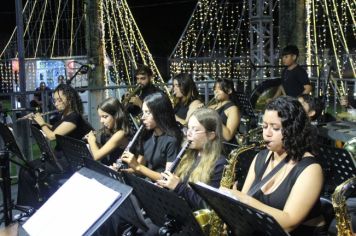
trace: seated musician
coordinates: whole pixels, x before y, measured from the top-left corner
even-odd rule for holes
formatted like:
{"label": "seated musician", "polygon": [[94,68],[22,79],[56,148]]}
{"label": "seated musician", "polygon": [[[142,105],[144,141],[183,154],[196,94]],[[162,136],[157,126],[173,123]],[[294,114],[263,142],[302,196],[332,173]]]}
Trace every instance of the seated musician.
{"label": "seated musician", "polygon": [[223,126],[222,133],[223,139],[229,143],[237,144],[236,135],[239,127],[240,121],[240,113],[237,100],[235,91],[233,81],[229,79],[217,79],[214,88],[214,94],[216,101],[218,102],[208,107],[216,110],[221,118]]}
{"label": "seated musician", "polygon": [[[290,97],[279,97],[270,102],[266,107],[263,119],[263,137],[267,144],[267,149],[260,152],[253,161],[251,165],[243,187],[241,191],[222,188],[224,191],[228,191],[235,196],[242,202],[267,213],[274,217],[281,226],[292,235],[326,235],[325,222],[321,214],[320,202],[319,198],[323,184],[323,175],[321,167],[313,154],[313,147],[314,141],[311,125],[306,114],[298,100]],[[275,167],[277,171],[265,182],[260,183]]]}
{"label": "seated musician", "polygon": [[203,104],[200,100],[200,96],[196,86],[191,76],[187,74],[179,74],[173,78],[173,83],[174,105],[174,110],[176,119],[181,125],[186,126],[188,120],[192,113],[198,108],[203,106]]}
{"label": "seated musician", "polygon": [[144,99],[142,109],[142,122],[145,127],[145,129],[139,141],[139,149],[136,154],[130,151],[125,151],[121,157],[122,161],[128,164],[130,169],[125,171],[131,171],[149,178],[154,181],[155,181],[161,178],[160,172],[164,171],[172,162],[175,158],[182,140],[182,134],[175,120],[172,104],[167,96],[162,93],[156,93],[149,95]]}
{"label": "seated musician", "polygon": [[298,100],[302,105],[308,117],[311,122],[317,124],[317,122],[319,118],[322,114],[324,107],[322,103],[319,98],[317,98],[309,94],[303,94],[299,96],[298,95]]}
{"label": "seated musician", "polygon": [[[55,140],[56,134],[61,135],[66,135],[73,138],[82,139],[92,128],[88,122],[83,117],[83,107],[81,99],[76,90],[70,86],[65,84],[60,84],[54,91],[54,104],[56,108],[61,114],[61,119],[56,123],[53,126],[45,122],[40,113],[36,113],[31,119],[33,120],[38,124],[48,140]],[[40,193],[37,185],[37,181],[32,172],[35,170],[27,170],[21,167],[19,174],[17,204],[35,207],[39,207],[43,204],[43,200],[49,197],[51,193],[42,191],[42,196],[38,196]],[[52,164],[47,162],[43,163],[38,159],[31,162],[31,166],[35,169],[41,168],[45,169],[45,173],[49,178],[51,174],[59,171],[51,165]],[[67,164],[63,157],[62,149],[56,144],[55,153],[59,163],[61,163],[64,168]]]}
{"label": "seated musician", "polygon": [[108,98],[101,103],[98,107],[97,111],[100,118],[100,122],[103,127],[98,131],[97,138],[93,131],[90,131],[86,136],[89,146],[91,152],[95,160],[100,160],[103,164],[108,165],[112,165],[116,161],[117,157],[121,155],[128,143],[128,138],[130,135],[128,120],[125,114],[124,109],[122,105],[118,99],[114,98]]}
{"label": "seated musician", "polygon": [[167,188],[173,190],[181,196],[185,198],[193,210],[205,208],[202,198],[191,189],[187,183],[190,182],[203,182],[215,187],[219,187],[222,176],[224,165],[227,164],[225,157],[221,155],[222,143],[222,137],[221,122],[218,114],[214,110],[203,108],[195,111],[190,118],[188,123],[187,138],[191,143],[188,148],[189,148],[179,164],[175,173],[172,173],[168,171],[161,173],[162,178],[156,181],[159,185]]}

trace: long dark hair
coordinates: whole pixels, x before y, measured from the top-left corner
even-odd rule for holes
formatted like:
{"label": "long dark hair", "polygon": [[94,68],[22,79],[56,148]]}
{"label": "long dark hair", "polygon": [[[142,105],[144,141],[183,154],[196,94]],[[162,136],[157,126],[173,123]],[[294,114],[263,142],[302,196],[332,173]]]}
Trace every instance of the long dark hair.
{"label": "long dark hair", "polygon": [[[173,78],[173,82],[175,80],[177,80],[178,85],[182,94],[183,94],[184,100],[184,105],[188,105],[189,104],[193,101],[196,100],[200,100],[200,96],[197,88],[193,79],[191,75],[184,73],[182,73],[177,75]],[[177,99],[175,101],[175,105],[180,102],[182,102]]]}
{"label": "long dark hair", "polygon": [[113,116],[114,120],[115,121],[113,130],[109,130],[105,129],[104,132],[112,135],[119,130],[123,130],[126,136],[130,134],[129,124],[127,116],[125,114],[124,109],[122,105],[118,99],[110,97],[111,98],[105,99],[100,105],[99,103],[98,109],[100,109],[105,112]]}
{"label": "long dark hair", "polygon": [[176,137],[176,138],[180,144],[182,140],[182,134],[175,119],[174,112],[172,105],[168,97],[164,93],[158,92],[148,95],[144,100],[144,101],[149,109],[157,125],[162,131],[168,135]]}
{"label": "long dark hair", "polygon": [[315,133],[305,111],[299,101],[295,98],[287,96],[283,96],[275,99],[268,103],[264,110],[277,111],[278,115],[281,119],[282,127],[282,137],[283,147],[286,151],[288,155],[286,161],[292,160],[295,161],[300,161],[306,151],[315,154],[315,139]]}
{"label": "long dark hair", "polygon": [[218,78],[215,83],[214,86],[215,88],[216,84],[220,84],[220,86],[223,92],[227,94],[228,94],[229,98],[230,101],[234,103],[237,107],[241,107],[240,106],[237,96],[237,93],[234,87],[234,84],[232,80],[230,79],[224,79]]}
{"label": "long dark hair", "polygon": [[78,93],[74,88],[69,85],[65,84],[60,84],[55,88],[54,93],[61,91],[62,91],[63,94],[67,99],[68,104],[69,108],[68,110],[72,112],[75,112],[81,115],[83,114],[83,106],[82,101]]}

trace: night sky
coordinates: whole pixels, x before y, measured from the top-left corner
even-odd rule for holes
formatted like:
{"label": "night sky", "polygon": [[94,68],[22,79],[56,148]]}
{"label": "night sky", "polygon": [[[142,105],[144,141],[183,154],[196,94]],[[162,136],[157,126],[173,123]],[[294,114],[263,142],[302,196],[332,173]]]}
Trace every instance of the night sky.
{"label": "night sky", "polygon": [[[163,60],[168,57],[174,48],[180,37],[191,15],[196,4],[197,0],[127,0],[129,5],[146,42],[154,57],[159,60]],[[15,0],[6,0],[2,2],[0,10],[0,49],[2,50],[9,38],[16,24],[15,11]]]}

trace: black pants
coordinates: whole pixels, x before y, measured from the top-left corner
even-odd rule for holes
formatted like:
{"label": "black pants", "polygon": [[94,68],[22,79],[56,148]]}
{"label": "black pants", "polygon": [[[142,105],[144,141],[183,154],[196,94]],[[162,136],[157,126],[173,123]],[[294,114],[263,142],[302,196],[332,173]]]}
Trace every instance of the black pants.
{"label": "black pants", "polygon": [[70,176],[70,172],[60,172],[57,167],[47,161],[35,160],[30,162],[30,168],[25,168],[21,167],[19,172],[18,181],[18,190],[17,203],[18,205],[29,206],[33,207],[37,209],[41,207],[44,202],[58,189],[62,182]]}

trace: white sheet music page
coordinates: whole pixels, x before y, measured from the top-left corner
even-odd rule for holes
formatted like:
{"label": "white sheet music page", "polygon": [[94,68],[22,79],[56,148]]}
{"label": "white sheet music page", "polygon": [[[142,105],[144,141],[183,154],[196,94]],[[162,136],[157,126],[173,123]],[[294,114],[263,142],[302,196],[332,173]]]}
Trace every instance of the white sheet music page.
{"label": "white sheet music page", "polygon": [[76,172],[58,191],[54,193],[50,199],[22,226],[31,236],[44,236],[83,235],[99,218],[121,195],[121,194],[105,186],[94,179],[90,179]]}

